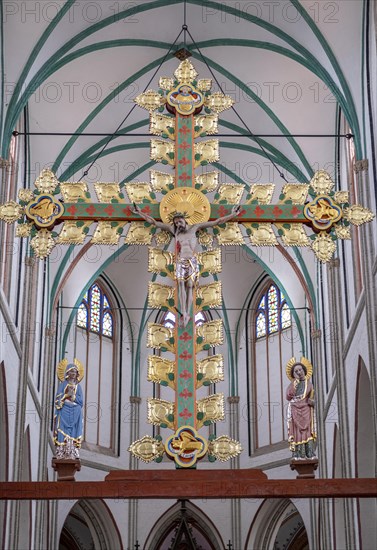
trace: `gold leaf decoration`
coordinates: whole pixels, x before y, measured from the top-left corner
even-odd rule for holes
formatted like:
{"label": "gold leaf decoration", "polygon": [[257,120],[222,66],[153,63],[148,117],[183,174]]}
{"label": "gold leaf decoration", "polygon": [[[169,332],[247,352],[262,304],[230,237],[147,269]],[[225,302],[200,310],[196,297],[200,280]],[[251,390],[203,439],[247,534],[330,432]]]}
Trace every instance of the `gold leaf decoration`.
{"label": "gold leaf decoration", "polygon": [[165,173],[153,170],[150,170],[150,180],[151,186],[154,192],[161,192],[163,191],[168,192],[172,186],[174,186],[174,174]]}
{"label": "gold leaf decoration", "polygon": [[[279,232],[279,234],[285,246],[309,246],[310,244],[309,240],[302,225],[298,223],[286,224],[276,223],[276,228],[284,233],[281,236]],[[284,227],[285,225],[290,227]]]}
{"label": "gold leaf decoration", "polygon": [[176,385],[174,380],[175,362],[166,359],[159,356],[151,355],[153,356],[148,356],[148,373],[147,377],[148,381],[161,384],[162,383],[170,387],[174,390],[176,389]]}
{"label": "gold leaf decoration", "polygon": [[147,401],[147,418],[148,422],[154,425],[171,428],[170,429],[174,430],[174,421],[169,420],[169,416],[174,416],[175,408],[175,404],[169,401],[155,398],[148,398]]}
{"label": "gold leaf decoration", "polygon": [[279,203],[284,203],[288,201],[292,201],[292,204],[301,205],[305,203],[308,194],[309,188],[309,184],[287,184],[283,187],[282,192],[285,196],[284,200],[279,200]]}
{"label": "gold leaf decoration", "polygon": [[227,226],[224,228],[216,226],[219,232],[216,236],[219,245],[240,245],[244,244],[244,239],[238,224],[237,222],[228,222],[224,225]]}
{"label": "gold leaf decoration", "polygon": [[178,212],[185,214],[185,218],[188,224],[195,224],[208,221],[211,209],[210,204],[206,196],[199,191],[191,187],[179,187],[170,191],[162,198],[160,206],[160,212],[161,218],[164,223],[169,223],[173,215]]}
{"label": "gold leaf decoration", "polygon": [[200,245],[208,247],[212,246],[213,240],[213,235],[206,230],[203,229],[198,231],[198,241]]}
{"label": "gold leaf decoration", "polygon": [[317,195],[327,194],[331,192],[332,188],[334,187],[334,183],[331,178],[329,174],[324,170],[318,170],[314,175],[310,182],[310,185],[313,189]]}
{"label": "gold leaf decoration", "polygon": [[91,241],[92,244],[105,245],[114,245],[118,244],[123,228],[126,224],[126,222],[114,222],[107,221],[103,222],[99,222],[96,229]]}
{"label": "gold leaf decoration", "polygon": [[246,199],[246,204],[250,204],[254,201],[258,201],[258,204],[270,204],[271,202],[275,186],[274,184],[252,184],[250,191],[250,197]]}
{"label": "gold leaf decoration", "polygon": [[171,142],[161,140],[151,139],[151,159],[157,161],[155,162],[159,162],[166,161],[170,166],[175,166],[175,144]]}
{"label": "gold leaf decoration", "polygon": [[160,309],[162,307],[167,307],[175,312],[174,306],[170,306],[169,301],[173,299],[175,303],[175,287],[154,282],[149,282],[148,293],[148,307]]}
{"label": "gold leaf decoration", "polygon": [[197,287],[196,298],[203,301],[197,306],[197,310],[200,311],[205,307],[211,308],[220,306],[222,303],[222,292],[221,281],[210,283],[211,284],[203,285]]}
{"label": "gold leaf decoration", "polygon": [[198,261],[201,266],[200,272],[201,274],[205,272],[212,274],[216,273],[220,273],[222,268],[221,261],[221,251],[220,247],[215,249],[211,250],[200,253],[197,255]]}
{"label": "gold leaf decoration", "polygon": [[241,199],[245,186],[241,184],[221,184],[218,190],[219,197],[214,199],[213,204],[219,204],[220,202],[225,200],[229,204],[235,205],[239,203]]}
{"label": "gold leaf decoration", "polygon": [[89,227],[92,223],[92,221],[86,222],[81,225],[77,225],[81,222],[73,221],[64,221],[61,231],[57,239],[58,244],[72,245],[70,244],[79,245],[84,242],[86,235],[85,228]]}
{"label": "gold leaf decoration", "polygon": [[94,185],[97,196],[100,203],[108,203],[115,199],[121,201],[119,194],[120,192],[120,187],[119,183],[114,182],[108,183],[104,183],[98,182],[94,184]]}
{"label": "gold leaf decoration", "polygon": [[224,340],[223,331],[223,324],[221,319],[204,323],[196,327],[197,336],[203,340],[197,344],[197,352],[204,350],[204,346],[211,346],[211,347],[222,344]]}
{"label": "gold leaf decoration", "polygon": [[215,92],[206,98],[205,105],[209,108],[216,113],[219,113],[232,107],[234,100],[230,96],[222,94],[221,92]]}
{"label": "gold leaf decoration", "polygon": [[194,150],[195,156],[200,158],[194,160],[194,168],[198,167],[204,161],[210,163],[215,162],[219,160],[219,142],[215,138],[211,140],[205,140],[198,142],[194,144]]}
{"label": "gold leaf decoration", "polygon": [[161,136],[163,134],[167,134],[163,136],[168,138],[174,141],[175,137],[175,117],[163,115],[159,113],[150,113],[150,134]]}
{"label": "gold leaf decoration", "polygon": [[86,183],[82,182],[62,182],[60,185],[60,190],[63,196],[65,202],[76,203],[80,199],[88,203],[90,199],[87,195],[88,193],[88,187]]}
{"label": "gold leaf decoration", "polygon": [[332,239],[330,235],[323,231],[318,234],[312,244],[312,248],[316,256],[322,263],[326,263],[332,258],[334,253],[336,249],[336,244]]}
{"label": "gold leaf decoration", "polygon": [[174,86],[174,78],[170,77],[160,77],[159,82],[159,88],[163,90],[167,91],[171,90]]}
{"label": "gold leaf decoration", "polygon": [[161,245],[159,246],[167,245],[171,242],[172,236],[172,234],[170,232],[162,230],[158,231],[155,236],[156,244]]}
{"label": "gold leaf decoration", "polygon": [[174,337],[174,333],[172,329],[163,325],[155,323],[148,323],[147,340],[147,347],[161,349],[166,348],[167,351],[175,352],[175,346],[173,342]]}
{"label": "gold leaf decoration", "polygon": [[354,225],[359,226],[365,223],[372,221],[374,217],[374,213],[370,210],[360,205],[356,204],[344,210],[344,216],[350,223]]}
{"label": "gold leaf decoration", "polygon": [[164,96],[160,95],[159,93],[152,90],[148,90],[141,94],[134,99],[135,103],[136,103],[141,107],[150,112],[152,112],[165,104],[166,100]]}
{"label": "gold leaf decoration", "polygon": [[338,224],[337,223],[334,227],[337,238],[345,240],[347,240],[351,239],[351,234],[350,227],[348,227]]}
{"label": "gold leaf decoration", "polygon": [[42,229],[37,232],[36,236],[31,239],[30,244],[38,258],[43,259],[49,255],[55,245],[55,241],[51,234],[51,232],[46,229]]}
{"label": "gold leaf decoration", "polygon": [[164,455],[164,447],[162,441],[154,438],[148,435],[147,435],[142,438],[134,442],[129,446],[128,451],[134,456],[138,459],[146,463],[149,463],[158,458]]}
{"label": "gold leaf decoration", "polygon": [[208,172],[195,176],[195,183],[199,190],[203,192],[208,193],[216,190],[218,186],[218,182],[219,174],[216,170],[211,172]]}
{"label": "gold leaf decoration", "polygon": [[14,201],[9,201],[0,206],[0,219],[4,221],[9,224],[13,223],[19,219],[21,219],[24,213],[24,208],[20,205]]}
{"label": "gold leaf decoration", "polygon": [[224,396],[222,392],[218,394],[214,394],[199,400],[197,400],[197,413],[202,413],[202,418],[197,420],[197,428],[200,429],[204,424],[213,423],[223,420],[225,416],[224,407]]}
{"label": "gold leaf decoration", "polygon": [[292,370],[295,365],[300,364],[304,366],[306,371],[305,377],[306,381],[312,377],[313,370],[313,366],[311,362],[306,357],[302,356],[300,360],[301,361],[296,361],[296,357],[292,357],[287,363],[286,366],[286,374],[288,378],[291,382],[295,380],[293,375]]}
{"label": "gold leaf decoration", "polygon": [[[174,271],[175,262],[175,258],[173,253],[156,248],[150,247],[149,250],[148,271],[154,273],[158,273],[162,272],[168,275],[174,279],[175,275],[174,276],[175,270]],[[168,266],[172,266],[170,270]]]}
{"label": "gold leaf decoration", "polygon": [[125,239],[125,243],[129,244],[150,245],[152,240],[152,227],[146,227],[143,222],[131,222],[127,235]]}
{"label": "gold leaf decoration", "polygon": [[32,230],[33,224],[31,223],[25,223],[21,224],[18,224],[16,227],[16,236],[21,238],[30,236],[31,228]]}
{"label": "gold leaf decoration", "polygon": [[254,227],[254,223],[243,223],[244,227],[246,228],[249,235],[250,241],[252,245],[257,246],[276,246],[278,243],[277,239],[270,223],[259,223],[258,227]]}
{"label": "gold leaf decoration", "polygon": [[238,456],[242,451],[242,447],[240,443],[226,435],[223,435],[209,442],[208,450],[208,454],[214,456],[218,460],[222,462],[229,460]]}
{"label": "gold leaf decoration", "polygon": [[195,80],[198,75],[197,71],[196,71],[191,62],[187,58],[180,63],[178,67],[175,71],[174,74],[179,83],[185,84],[189,84]]}
{"label": "gold leaf decoration", "polygon": [[205,358],[197,362],[197,382],[197,388],[201,387],[204,383],[206,385],[216,383],[224,380],[224,360],[222,354],[217,354]]}
{"label": "gold leaf decoration", "polygon": [[349,192],[347,191],[339,191],[335,193],[334,198],[335,202],[339,203],[340,204],[348,203],[349,201]]}
{"label": "gold leaf decoration", "polygon": [[197,86],[198,90],[203,91],[210,91],[210,90],[212,86],[212,80],[210,79],[199,79],[198,82]]}
{"label": "gold leaf decoration", "polygon": [[156,203],[156,200],[152,199],[151,198],[150,194],[152,191],[150,184],[146,183],[142,183],[136,182],[138,183],[129,183],[125,185],[127,194],[131,203],[142,204],[144,200],[146,200],[152,203]]}
{"label": "gold leaf decoration", "polygon": [[44,169],[35,181],[35,186],[40,193],[52,193],[56,188],[59,184],[59,182],[55,175],[52,171],[48,169]]}
{"label": "gold leaf decoration", "polygon": [[18,197],[20,201],[24,202],[28,202],[32,200],[33,200],[34,196],[33,191],[29,189],[20,189],[18,192]]}
{"label": "gold leaf decoration", "polygon": [[210,115],[199,115],[194,117],[195,121],[194,139],[195,138],[199,137],[204,133],[208,135],[214,135],[218,133],[218,114],[212,114]]}

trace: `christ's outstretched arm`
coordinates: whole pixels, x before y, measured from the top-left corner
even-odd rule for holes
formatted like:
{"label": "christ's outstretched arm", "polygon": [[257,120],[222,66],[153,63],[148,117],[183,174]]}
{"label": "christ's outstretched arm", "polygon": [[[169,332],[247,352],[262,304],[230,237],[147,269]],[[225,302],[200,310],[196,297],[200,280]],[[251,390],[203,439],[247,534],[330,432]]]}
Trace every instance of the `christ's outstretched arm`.
{"label": "christ's outstretched arm", "polygon": [[168,224],[163,223],[156,220],[152,217],[145,213],[141,211],[141,210],[135,203],[133,204],[134,208],[133,212],[139,215],[140,216],[149,223],[153,224],[154,225],[158,228],[169,232],[174,235],[174,231],[172,226]]}
{"label": "christ's outstretched arm", "polygon": [[204,228],[213,227],[231,220],[238,216],[241,210],[241,206],[237,205],[235,206],[234,206],[231,213],[225,216],[219,218],[215,220],[206,222],[200,223],[195,226],[195,228],[197,231]]}

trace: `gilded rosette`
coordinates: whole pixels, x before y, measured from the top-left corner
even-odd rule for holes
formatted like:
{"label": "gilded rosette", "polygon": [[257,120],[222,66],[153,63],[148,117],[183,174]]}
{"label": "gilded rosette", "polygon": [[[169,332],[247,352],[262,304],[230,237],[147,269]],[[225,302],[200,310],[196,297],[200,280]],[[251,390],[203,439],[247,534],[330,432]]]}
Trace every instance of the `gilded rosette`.
{"label": "gilded rosette", "polygon": [[346,240],[350,240],[351,238],[351,234],[350,227],[339,224],[336,224],[334,227],[335,233],[338,239]]}
{"label": "gilded rosette", "polygon": [[151,186],[154,192],[159,192],[166,193],[170,190],[174,188],[174,178],[173,174],[165,173],[154,170],[150,170],[150,180]]}
{"label": "gilded rosette", "polygon": [[167,91],[171,90],[174,86],[174,78],[170,77],[160,77],[159,82],[159,88],[163,90]]}
{"label": "gilded rosette", "polygon": [[196,294],[196,310],[199,311],[205,309],[221,306],[222,302],[222,290],[221,281],[210,283],[211,284],[203,285],[197,287]]}
{"label": "gilded rosette", "polygon": [[169,351],[175,353],[174,337],[174,333],[172,329],[163,325],[155,323],[148,323],[147,340],[147,347],[152,348],[160,349],[162,351]]}
{"label": "gilded rosette", "polygon": [[59,235],[57,239],[57,244],[72,245],[70,244],[77,245],[83,244],[84,241],[88,232],[88,228],[92,223],[91,221],[87,222],[70,221],[66,221],[63,225]]}
{"label": "gilded rosette", "polygon": [[129,183],[125,186],[128,197],[131,203],[141,204],[145,202],[150,203],[156,203],[156,201],[151,194],[153,192],[150,184],[146,183]]}
{"label": "gilded rosette", "polygon": [[219,382],[224,380],[224,359],[222,354],[217,354],[205,358],[197,362],[197,388]]}
{"label": "gilded rosette", "polygon": [[155,398],[147,398],[147,419],[149,423],[165,428],[168,428],[174,430],[174,422],[175,404],[169,401]]}
{"label": "gilded rosette", "polygon": [[206,135],[214,135],[218,133],[218,114],[212,114],[210,115],[199,115],[194,118],[195,122],[194,131],[194,138],[200,137],[204,137]]}
{"label": "gilded rosette", "polygon": [[151,146],[151,151],[150,155],[152,160],[175,166],[175,144],[167,141],[152,139],[150,144]]}
{"label": "gilded rosette", "polygon": [[218,460],[222,462],[229,460],[238,456],[242,452],[242,448],[240,443],[226,435],[223,435],[219,437],[210,441],[208,447],[208,454],[215,457]]}
{"label": "gilded rosette", "polygon": [[253,184],[251,187],[250,192],[247,196],[246,200],[246,204],[250,204],[254,202],[262,205],[266,205],[271,203],[272,198],[275,186],[274,184]]}
{"label": "gilded rosette", "polygon": [[23,224],[18,224],[16,227],[16,236],[21,238],[28,237],[29,237],[34,224],[32,223],[21,223]]}
{"label": "gilded rosette", "polygon": [[199,252],[197,256],[200,267],[200,275],[202,276],[207,274],[211,274],[220,273],[222,269],[221,248],[217,248],[212,250],[211,250],[200,253]]}
{"label": "gilded rosette", "polygon": [[175,362],[166,359],[159,356],[152,355],[148,357],[148,372],[147,377],[148,381],[171,387],[174,391],[176,388],[176,384],[174,378],[175,366]]}
{"label": "gilded rosette", "polygon": [[310,242],[305,232],[304,228],[301,224],[297,223],[287,224],[275,223],[276,227],[284,245],[287,246],[309,246]]}
{"label": "gilded rosette", "polygon": [[104,183],[98,182],[94,184],[94,185],[97,196],[100,203],[111,203],[112,200],[115,200],[119,202],[125,202],[120,196],[120,187],[119,183],[112,182],[110,183]]}
{"label": "gilded rosette", "polygon": [[105,222],[99,222],[96,229],[91,241],[92,244],[105,245],[114,245],[118,244],[121,235],[126,222],[113,222],[107,221]]}
{"label": "gilded rosette", "polygon": [[329,174],[324,170],[318,170],[314,175],[310,182],[310,185],[313,189],[317,195],[325,195],[331,192],[334,186],[334,183],[331,178]]}
{"label": "gilded rosette", "polygon": [[216,171],[211,171],[213,172],[208,172],[195,176],[195,188],[201,191],[201,192],[208,193],[216,190],[218,186],[219,173]]}
{"label": "gilded rosette", "polygon": [[52,171],[48,169],[44,169],[35,181],[34,185],[40,193],[47,194],[54,192],[56,188],[59,184],[59,182],[55,175]]}
{"label": "gilded rosette", "polygon": [[239,204],[240,200],[241,200],[242,196],[245,186],[241,184],[221,184],[215,196],[213,203],[216,204],[220,204],[224,202],[228,204],[234,205]]}
{"label": "gilded rosette", "polygon": [[174,140],[175,138],[175,117],[163,115],[159,113],[150,113],[150,133],[154,135],[160,136]]}
{"label": "gilded rosette", "polygon": [[85,202],[89,202],[90,198],[88,191],[87,183],[81,182],[64,182],[60,184],[60,190],[65,202],[76,203],[80,200]]}
{"label": "gilded rosette", "polygon": [[225,416],[224,397],[225,396],[221,393],[217,394],[214,394],[199,400],[197,400],[197,426],[199,430],[203,425],[209,425],[216,422],[223,420]]}
{"label": "gilded rosette", "polygon": [[255,246],[276,246],[278,243],[277,239],[270,223],[244,223],[244,227],[245,227],[250,239],[251,244]]}
{"label": "gilded rosette", "polygon": [[354,205],[344,210],[344,215],[345,219],[355,226],[359,226],[365,223],[372,221],[374,217],[374,213],[370,210],[359,205]]}
{"label": "gilded rosette", "polygon": [[157,439],[147,435],[142,438],[134,442],[129,446],[128,450],[132,455],[146,463],[149,463],[158,458],[163,456],[165,450],[163,445],[161,439]]}
{"label": "gilded rosette", "polygon": [[197,339],[197,353],[204,349],[208,349],[211,347],[223,344],[224,339],[223,332],[223,324],[221,319],[218,320],[210,321],[202,324],[196,327]]}
{"label": "gilded rosette", "polygon": [[13,223],[19,219],[21,219],[24,213],[24,207],[13,201],[9,201],[0,206],[0,219],[4,221],[9,224]]}
{"label": "gilded rosette", "polygon": [[156,92],[152,90],[148,90],[141,94],[134,99],[135,103],[136,103],[142,108],[150,112],[152,112],[158,109],[166,103],[165,97]]}
{"label": "gilded rosette", "polygon": [[175,312],[175,287],[154,282],[149,282],[148,291],[148,307],[153,308],[159,309],[163,307],[167,308]]}
{"label": "gilded rosette", "polygon": [[187,59],[184,59],[179,65],[175,71],[174,75],[179,83],[188,84],[195,80],[198,75],[197,71],[196,71],[191,62]]}
{"label": "gilded rosette", "polygon": [[32,190],[30,189],[20,189],[18,192],[18,197],[21,202],[26,203],[30,202],[34,198],[34,194]]}
{"label": "gilded rosette", "polygon": [[55,241],[51,234],[51,232],[46,229],[40,229],[37,233],[30,241],[30,245],[33,249],[37,257],[42,259],[46,258],[50,254],[52,250],[55,245]]}
{"label": "gilded rosette", "polygon": [[152,226],[146,226],[144,222],[131,222],[129,228],[127,235],[125,239],[125,243],[127,244],[150,245],[152,241],[153,236],[152,231]]}
{"label": "gilded rosette", "polygon": [[225,246],[230,245],[240,245],[244,244],[244,238],[237,222],[229,222],[225,224],[224,223],[225,227],[216,226],[216,237],[219,245]]}
{"label": "gilded rosette", "polygon": [[334,199],[336,203],[341,204],[349,203],[349,192],[347,191],[339,191],[334,194]]}
{"label": "gilded rosette", "polygon": [[283,187],[281,196],[280,197],[279,203],[291,202],[292,204],[301,205],[305,203],[309,190],[309,184],[288,184]]}
{"label": "gilded rosette", "polygon": [[202,162],[208,163],[217,162],[219,159],[219,143],[217,139],[213,139],[209,140],[204,140],[194,144],[194,152],[195,156],[194,165],[195,168],[201,165]]}
{"label": "gilded rosette", "polygon": [[334,253],[336,249],[336,245],[334,241],[330,235],[327,232],[323,231],[316,236],[311,246],[316,256],[322,263],[326,263],[332,258]]}
{"label": "gilded rosette", "polygon": [[231,97],[220,92],[216,92],[206,97],[205,104],[206,106],[216,113],[219,113],[232,107],[234,103],[234,101]]}
{"label": "gilded rosette", "polygon": [[210,90],[212,86],[212,80],[210,79],[199,79],[197,84],[197,88],[201,91],[210,91]]}
{"label": "gilded rosette", "polygon": [[174,279],[175,277],[175,258],[173,253],[157,248],[149,247],[148,271],[154,273],[162,273]]}

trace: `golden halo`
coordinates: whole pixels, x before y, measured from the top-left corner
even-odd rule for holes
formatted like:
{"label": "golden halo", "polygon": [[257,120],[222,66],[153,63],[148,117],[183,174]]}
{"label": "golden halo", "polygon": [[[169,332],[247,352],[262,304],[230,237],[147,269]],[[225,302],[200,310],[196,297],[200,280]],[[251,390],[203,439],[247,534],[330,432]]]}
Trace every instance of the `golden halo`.
{"label": "golden halo", "polygon": [[290,381],[294,381],[295,380],[291,373],[293,366],[297,364],[301,364],[305,367],[306,371],[306,374],[305,379],[307,380],[312,377],[313,368],[312,364],[307,358],[303,357],[302,356],[300,361],[296,361],[296,357],[292,357],[287,363],[286,368],[286,372],[287,376]]}
{"label": "golden halo", "polygon": [[208,221],[210,217],[211,207],[207,198],[203,193],[196,189],[189,187],[178,187],[168,192],[161,201],[160,208],[160,214],[161,218],[164,223],[170,223],[173,217],[177,212],[184,213],[185,219],[189,225],[191,225]]}
{"label": "golden halo", "polygon": [[[62,382],[65,380],[66,368],[68,364],[68,359],[65,358],[61,360],[57,366],[57,371],[58,379]],[[84,375],[84,367],[82,363],[76,357],[73,361],[74,365],[77,367],[78,371],[78,382],[79,382],[83,379]]]}

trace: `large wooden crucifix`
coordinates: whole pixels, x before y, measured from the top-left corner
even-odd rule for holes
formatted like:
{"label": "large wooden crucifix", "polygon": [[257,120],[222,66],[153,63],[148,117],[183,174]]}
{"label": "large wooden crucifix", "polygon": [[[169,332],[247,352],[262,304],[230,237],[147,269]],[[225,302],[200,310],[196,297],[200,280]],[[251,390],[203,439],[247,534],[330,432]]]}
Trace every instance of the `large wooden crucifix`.
{"label": "large wooden crucifix", "polygon": [[[219,160],[219,145],[217,139],[203,139],[217,133],[218,114],[232,106],[232,99],[219,92],[211,93],[211,79],[197,79],[197,73],[188,59],[182,61],[172,77],[159,79],[159,91],[148,90],[136,98],[137,105],[150,111],[150,132],[160,138],[151,140],[151,158],[172,168],[170,172],[151,171],[151,183],[126,183],[128,202],[118,183],[96,183],[95,188],[99,202],[93,203],[85,182],[59,182],[52,172],[45,170],[35,182],[36,191],[20,190],[18,203],[12,201],[0,206],[0,218],[9,223],[18,221],[17,236],[31,238],[30,244],[39,258],[46,258],[56,244],[83,244],[92,223],[98,223],[90,243],[114,245],[118,243],[127,224],[126,244],[149,245],[149,271],[170,280],[170,285],[155,280],[149,284],[149,307],[172,311],[176,318],[175,328],[153,322],[148,324],[148,346],[168,355],[151,355],[148,359],[148,380],[172,388],[175,400],[148,399],[148,419],[150,423],[173,430],[173,434],[163,443],[161,437],[146,436],[131,445],[130,451],[141,460],[160,462],[165,453],[176,462],[177,467],[194,468],[199,459],[207,454],[210,460],[228,460],[241,452],[241,445],[227,436],[205,438],[197,433],[201,428],[224,418],[224,395],[219,393],[197,399],[197,390],[224,379],[222,354],[208,355],[208,350],[223,343],[223,330],[221,318],[196,325],[195,314],[221,305],[221,282],[215,281],[205,285],[198,285],[199,276],[215,275],[221,271],[220,248],[212,248],[214,235],[219,245],[243,244],[246,237],[255,246],[277,246],[279,237],[285,246],[311,246],[318,259],[323,262],[330,260],[336,248],[335,239],[350,239],[349,224],[359,225],[374,218],[372,212],[359,205],[350,206],[347,191],[334,192],[330,176],[324,171],[317,172],[309,184],[288,184],[284,186],[276,204],[271,204],[274,184],[254,184],[242,202],[245,185],[229,183],[219,184],[217,171],[203,171],[203,166]],[[195,253],[196,241],[203,246],[203,252]],[[216,223],[213,234],[207,230]],[[175,246],[169,250],[172,235]],[[158,246],[151,246],[154,237]],[[192,254],[186,253],[188,243]]]}

